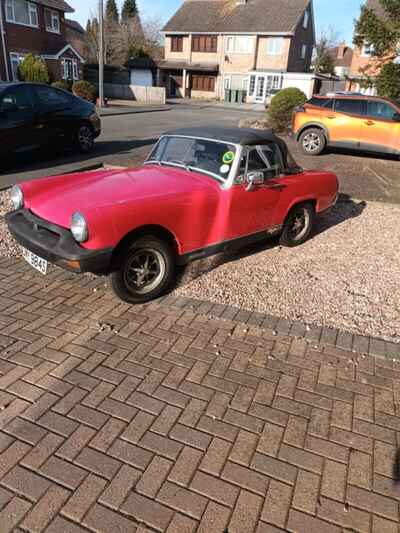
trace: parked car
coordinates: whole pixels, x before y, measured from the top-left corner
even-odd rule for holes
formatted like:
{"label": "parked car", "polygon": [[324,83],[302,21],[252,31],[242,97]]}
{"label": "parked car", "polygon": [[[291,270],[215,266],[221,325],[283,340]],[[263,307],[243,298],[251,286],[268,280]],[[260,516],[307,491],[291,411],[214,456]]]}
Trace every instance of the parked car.
{"label": "parked car", "polygon": [[32,266],[46,274],[48,261],[74,272],[90,272],[111,274],[113,290],[123,300],[133,303],[145,302],[162,294],[171,286],[177,266],[274,235],[280,235],[280,244],[291,247],[302,244],[310,236],[315,217],[335,204],[338,192],[338,179],[333,172],[305,171],[297,166],[283,141],[267,131],[232,128],[194,128],[174,131],[161,137],[143,166],[136,169],[97,171],[25,182],[12,190],[13,210],[6,218],[10,232],[25,249],[24,256]]}
{"label": "parked car", "polygon": [[15,82],[0,84],[0,152],[1,156],[16,154],[52,145],[73,146],[82,152],[90,152],[94,146],[94,140],[101,134],[101,122],[94,105],[63,90],[40,84]]}
{"label": "parked car", "polygon": [[314,96],[304,105],[296,109],[293,115],[292,128],[292,136],[299,142],[304,153],[308,155],[319,155],[328,146],[333,146],[371,152],[400,155],[400,107],[393,102],[379,97],[365,96],[342,96],[336,95],[332,97]]}

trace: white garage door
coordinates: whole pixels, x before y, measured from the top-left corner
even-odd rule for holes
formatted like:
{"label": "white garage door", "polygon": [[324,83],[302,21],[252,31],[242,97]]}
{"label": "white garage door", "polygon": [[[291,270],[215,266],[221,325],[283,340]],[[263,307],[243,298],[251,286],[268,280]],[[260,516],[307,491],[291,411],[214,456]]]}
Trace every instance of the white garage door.
{"label": "white garage door", "polygon": [[144,86],[152,86],[153,84],[153,78],[151,70],[133,69],[130,72],[130,81],[131,85]]}

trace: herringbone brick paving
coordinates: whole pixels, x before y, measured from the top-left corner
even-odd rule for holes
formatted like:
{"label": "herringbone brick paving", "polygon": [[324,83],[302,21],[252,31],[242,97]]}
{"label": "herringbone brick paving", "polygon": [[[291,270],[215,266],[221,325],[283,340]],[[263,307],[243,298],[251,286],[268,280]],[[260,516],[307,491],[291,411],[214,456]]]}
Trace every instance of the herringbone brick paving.
{"label": "herringbone brick paving", "polygon": [[[400,359],[398,347],[363,338],[332,335],[320,328],[307,328],[281,320],[271,325],[263,315],[171,297],[147,306],[130,306],[117,300],[104,286],[104,280],[72,276],[55,269],[44,279],[20,261],[3,259],[0,265],[0,531],[73,532],[91,531],[108,532],[226,533],[329,532],[399,533],[400,475]],[[336,347],[340,342],[359,347],[360,352]],[[388,357],[377,358],[366,354],[383,350]]]}

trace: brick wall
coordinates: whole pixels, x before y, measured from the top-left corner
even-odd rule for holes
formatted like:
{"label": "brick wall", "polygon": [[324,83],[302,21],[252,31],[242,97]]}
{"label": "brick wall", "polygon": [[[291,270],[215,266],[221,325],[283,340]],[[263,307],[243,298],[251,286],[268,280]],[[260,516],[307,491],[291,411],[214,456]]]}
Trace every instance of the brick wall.
{"label": "brick wall", "polygon": [[[315,45],[314,34],[312,30],[313,19],[312,12],[308,7],[309,18],[306,30],[303,26],[304,17],[301,18],[296,28],[294,38],[292,39],[290,49],[288,61],[288,66],[287,70],[290,72],[309,72],[311,64],[313,49]],[[301,54],[303,45],[306,45],[307,49],[306,54],[304,59],[302,59]]]}
{"label": "brick wall", "polygon": [[260,37],[258,40],[258,45],[256,65],[256,69],[264,69],[269,70],[273,69],[280,70],[287,70],[288,66],[289,53],[291,41],[291,38],[284,38],[283,41],[282,51],[281,55],[272,56],[267,53],[268,37]]}
{"label": "brick wall", "polygon": [[361,49],[359,47],[355,47],[353,55],[350,73],[351,76],[361,76],[363,75],[361,71],[366,68],[368,69],[368,74],[373,75],[377,74],[379,70],[376,59],[369,57],[363,57]]}

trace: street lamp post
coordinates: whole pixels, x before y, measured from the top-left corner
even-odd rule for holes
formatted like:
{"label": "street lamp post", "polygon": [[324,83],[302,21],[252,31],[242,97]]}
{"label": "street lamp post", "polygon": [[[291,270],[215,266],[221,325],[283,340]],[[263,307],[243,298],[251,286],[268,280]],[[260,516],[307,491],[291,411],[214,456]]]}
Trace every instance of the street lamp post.
{"label": "street lamp post", "polygon": [[104,13],[103,0],[99,0],[99,92],[100,108],[104,108]]}

